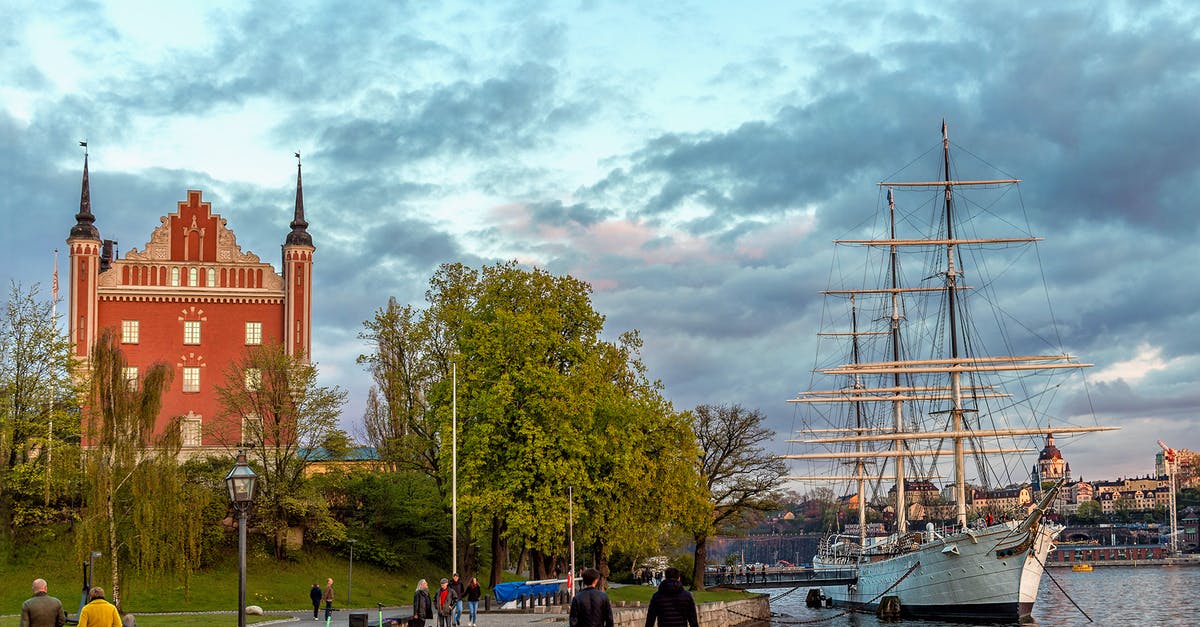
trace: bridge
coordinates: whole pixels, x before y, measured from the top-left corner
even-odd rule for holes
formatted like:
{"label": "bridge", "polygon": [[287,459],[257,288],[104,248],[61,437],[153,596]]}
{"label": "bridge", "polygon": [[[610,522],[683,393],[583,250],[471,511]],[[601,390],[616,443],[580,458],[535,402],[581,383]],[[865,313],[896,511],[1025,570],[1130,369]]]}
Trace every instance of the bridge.
{"label": "bridge", "polygon": [[857,582],[857,573],[855,569],[832,570],[826,569],[818,570],[800,567],[778,567],[739,573],[735,571],[719,572],[705,572],[705,587],[725,587],[745,590],[749,589],[811,587],[853,584]]}

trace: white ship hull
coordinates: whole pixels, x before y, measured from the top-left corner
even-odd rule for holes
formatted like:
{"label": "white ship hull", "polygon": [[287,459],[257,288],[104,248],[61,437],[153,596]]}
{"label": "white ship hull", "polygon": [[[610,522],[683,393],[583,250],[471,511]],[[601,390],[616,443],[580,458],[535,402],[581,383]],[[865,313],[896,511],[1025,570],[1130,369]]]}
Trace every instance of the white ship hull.
{"label": "white ship hull", "polygon": [[[1047,524],[1038,525],[1030,532],[1019,531],[1019,523],[1012,522],[969,533],[957,533],[938,538],[906,553],[857,564],[858,580],[856,584],[823,587],[821,592],[837,606],[873,612],[885,597],[894,596],[899,599],[902,616],[909,618],[989,622],[1009,622],[1028,619],[1037,595],[1043,572],[1044,561],[1061,527]],[[844,559],[818,555],[814,560],[814,568],[843,570],[853,566]]]}

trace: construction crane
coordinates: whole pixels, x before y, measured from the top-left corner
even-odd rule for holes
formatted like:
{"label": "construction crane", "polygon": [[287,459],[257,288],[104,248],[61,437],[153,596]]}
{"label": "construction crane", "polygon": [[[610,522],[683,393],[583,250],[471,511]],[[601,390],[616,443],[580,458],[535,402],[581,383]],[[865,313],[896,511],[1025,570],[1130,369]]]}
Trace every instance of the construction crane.
{"label": "construction crane", "polygon": [[1169,447],[1160,439],[1156,442],[1163,450],[1164,465],[1168,474],[1170,487],[1170,498],[1169,502],[1170,512],[1171,530],[1170,539],[1171,555],[1174,556],[1178,555],[1178,529],[1176,503],[1176,466],[1177,454],[1175,450]]}

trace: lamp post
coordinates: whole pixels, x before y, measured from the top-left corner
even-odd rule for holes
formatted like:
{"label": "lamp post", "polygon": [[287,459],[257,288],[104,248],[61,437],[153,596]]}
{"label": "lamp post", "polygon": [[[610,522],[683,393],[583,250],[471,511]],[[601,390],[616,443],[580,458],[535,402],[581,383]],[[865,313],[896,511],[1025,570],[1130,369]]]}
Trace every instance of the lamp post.
{"label": "lamp post", "polygon": [[347,605],[350,606],[352,595],[353,569],[353,551],[356,540],[350,538],[349,543],[350,547],[349,568],[349,576],[347,590]]}
{"label": "lamp post", "polygon": [[230,499],[234,507],[238,511],[239,573],[238,627],[245,627],[246,623],[245,615],[246,601],[246,539],[247,511],[253,500],[255,493],[257,475],[247,463],[244,450],[239,450],[235,465],[226,476],[225,481]]}

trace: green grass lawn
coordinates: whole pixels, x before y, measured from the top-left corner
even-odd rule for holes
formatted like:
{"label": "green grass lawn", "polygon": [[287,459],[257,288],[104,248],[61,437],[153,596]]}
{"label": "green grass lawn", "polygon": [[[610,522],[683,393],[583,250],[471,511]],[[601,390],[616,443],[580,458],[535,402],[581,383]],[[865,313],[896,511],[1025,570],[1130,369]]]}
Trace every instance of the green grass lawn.
{"label": "green grass lawn", "polygon": [[[353,589],[349,589],[349,561],[320,548],[303,551],[292,560],[278,561],[259,553],[251,553],[247,566],[247,604],[260,606],[267,610],[310,609],[309,591],[313,583],[319,583],[323,589],[327,577],[334,578],[338,606],[346,607],[347,591],[352,594],[351,604],[362,607],[372,607],[379,601],[389,606],[410,605],[416,581],[423,577],[435,582],[448,574],[441,568],[427,564],[414,564],[405,572],[390,571],[356,560],[353,570]],[[0,550],[0,616],[18,614],[23,601],[31,595],[31,581],[40,576],[48,581],[50,594],[59,598],[70,614],[78,611],[82,588],[82,565],[76,560],[71,538],[65,535],[50,536],[24,543],[19,551]],[[237,610],[238,581],[236,553],[231,552],[213,567],[194,574],[186,590],[182,580],[174,577],[155,577],[132,572],[126,565],[123,571],[121,597],[123,610],[136,614],[155,612]],[[96,558],[93,583],[105,587],[111,600],[108,557]],[[7,627],[6,619],[0,618],[0,627]],[[154,623],[180,625],[202,623]]]}

